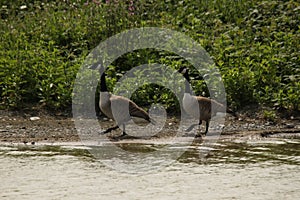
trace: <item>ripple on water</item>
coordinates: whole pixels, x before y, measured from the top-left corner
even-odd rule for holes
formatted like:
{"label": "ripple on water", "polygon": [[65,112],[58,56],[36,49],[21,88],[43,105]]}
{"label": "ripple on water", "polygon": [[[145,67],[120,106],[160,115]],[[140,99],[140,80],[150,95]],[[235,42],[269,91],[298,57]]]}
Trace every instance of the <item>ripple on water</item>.
{"label": "ripple on water", "polygon": [[[107,166],[102,162],[90,157],[89,150],[95,147],[73,146],[64,145],[60,146],[4,146],[0,147],[0,181],[1,199],[100,199],[104,198],[108,200],[123,199],[141,199],[145,200],[160,199],[243,199],[247,196],[247,199],[299,199],[300,195],[299,189],[300,181],[299,177],[300,163],[299,140],[280,140],[271,141],[246,141],[242,142],[228,141],[220,141],[215,145],[207,146],[191,146],[174,162],[162,168],[157,169],[151,173],[144,173],[136,175],[118,171]],[[143,145],[129,144],[124,146],[129,152],[125,158],[130,163],[138,163],[152,152],[162,148],[162,146],[149,144]],[[140,163],[141,167],[147,168],[151,164],[158,165],[173,151],[182,151],[180,144],[174,148],[168,148],[160,154],[151,157],[148,162]],[[111,147],[103,145],[98,147],[99,152],[109,153]],[[126,154],[122,154],[108,161],[118,165],[119,159]],[[200,156],[203,149],[210,150],[205,157]],[[143,157],[138,157],[134,153],[143,152]]]}

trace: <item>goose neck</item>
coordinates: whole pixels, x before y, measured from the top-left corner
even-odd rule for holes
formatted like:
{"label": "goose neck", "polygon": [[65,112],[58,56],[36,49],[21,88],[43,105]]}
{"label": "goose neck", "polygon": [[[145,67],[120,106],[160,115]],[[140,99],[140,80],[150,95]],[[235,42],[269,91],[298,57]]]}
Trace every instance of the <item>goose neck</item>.
{"label": "goose neck", "polygon": [[190,85],[188,81],[185,81],[185,93],[191,94],[191,90]]}
{"label": "goose neck", "polygon": [[106,83],[105,76],[106,76],[105,73],[102,73],[100,80],[100,92],[107,92],[108,91]]}
{"label": "goose neck", "polygon": [[185,72],[184,76],[186,80],[185,83],[185,93],[189,93],[190,94],[191,93],[190,82],[190,78],[187,72],[186,74]]}

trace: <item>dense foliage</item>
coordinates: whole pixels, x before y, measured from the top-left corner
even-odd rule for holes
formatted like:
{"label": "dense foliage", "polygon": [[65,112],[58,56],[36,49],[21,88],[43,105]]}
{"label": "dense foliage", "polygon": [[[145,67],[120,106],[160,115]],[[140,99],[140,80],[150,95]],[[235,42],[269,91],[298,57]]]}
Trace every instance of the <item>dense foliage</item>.
{"label": "dense foliage", "polygon": [[[162,1],[148,0],[115,1],[87,0],[46,0],[40,1],[26,0],[22,1],[0,0],[0,108],[20,108],[29,103],[43,105],[52,109],[61,109],[70,108],[72,97],[72,89],[77,71],[90,51],[106,38],[129,28],[151,26],[169,28],[186,34],[201,44],[211,56],[221,72],[226,89],[229,106],[238,109],[246,105],[254,103],[291,110],[300,110],[300,1],[293,0],[287,1],[283,0],[269,1],[258,0],[250,1],[242,0],[186,1],[166,0]],[[189,65],[186,61],[169,52],[162,52],[146,49],[124,55],[115,61],[108,69],[110,90],[123,73],[135,66],[148,63],[162,63],[177,69],[182,65]],[[138,104],[144,105],[159,101],[170,109],[174,109],[177,103],[174,99],[174,95],[168,89],[146,86],[139,89],[132,97]],[[209,96],[204,80],[192,69],[192,84],[197,94]]]}

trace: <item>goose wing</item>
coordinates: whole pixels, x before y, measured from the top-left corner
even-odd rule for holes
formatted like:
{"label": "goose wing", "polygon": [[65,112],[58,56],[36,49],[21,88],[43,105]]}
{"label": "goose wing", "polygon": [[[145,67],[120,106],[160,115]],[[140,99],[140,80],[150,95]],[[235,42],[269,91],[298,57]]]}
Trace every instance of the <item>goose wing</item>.
{"label": "goose wing", "polygon": [[198,101],[200,116],[200,120],[204,120],[206,121],[210,119],[211,117],[211,100],[205,97],[197,96],[195,96],[196,100]]}
{"label": "goose wing", "polygon": [[150,118],[147,112],[146,112],[141,108],[138,106],[132,101],[130,101],[129,104],[129,111],[131,116],[136,117],[142,118],[150,122]]}
{"label": "goose wing", "polygon": [[214,116],[217,112],[226,112],[225,106],[224,105],[220,103],[215,100],[204,97],[198,96],[196,96],[196,98],[199,104],[199,107],[201,115],[203,115],[204,118],[209,118],[210,115]]}
{"label": "goose wing", "polygon": [[135,117],[142,118],[150,122],[150,118],[147,112],[146,112],[131,100],[125,97],[114,95],[112,95],[110,99],[112,108],[114,115],[120,117],[129,121],[130,117]]}

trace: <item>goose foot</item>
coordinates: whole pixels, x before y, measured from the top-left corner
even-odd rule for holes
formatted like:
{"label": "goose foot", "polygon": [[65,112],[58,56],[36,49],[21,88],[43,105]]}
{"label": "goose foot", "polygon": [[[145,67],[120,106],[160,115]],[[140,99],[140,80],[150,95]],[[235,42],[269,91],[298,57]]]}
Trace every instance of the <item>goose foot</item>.
{"label": "goose foot", "polygon": [[124,132],[123,133],[123,134],[119,136],[112,137],[113,140],[118,141],[123,139],[136,138],[134,137],[129,135]]}
{"label": "goose foot", "polygon": [[195,137],[196,138],[202,138],[203,136],[201,133],[200,134],[196,134]]}

